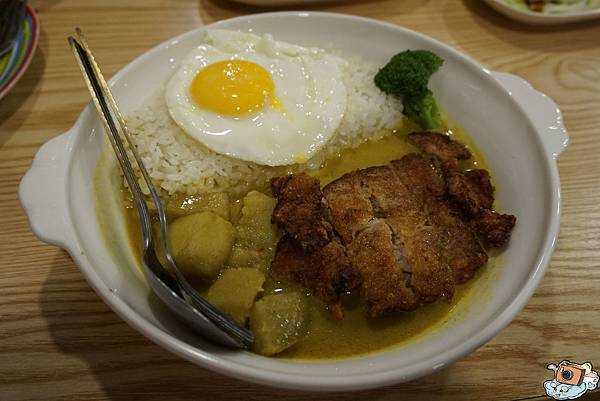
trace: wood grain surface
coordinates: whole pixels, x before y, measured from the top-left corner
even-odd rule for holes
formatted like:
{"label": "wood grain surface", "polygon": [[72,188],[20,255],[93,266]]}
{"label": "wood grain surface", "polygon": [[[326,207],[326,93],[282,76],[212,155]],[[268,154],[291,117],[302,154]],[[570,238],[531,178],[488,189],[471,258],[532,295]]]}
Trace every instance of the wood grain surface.
{"label": "wood grain surface", "polygon": [[[86,31],[108,77],[155,44],[198,26],[231,17],[265,10],[219,0],[113,0],[93,1],[71,0],[31,0],[39,13],[42,28],[40,46],[30,67],[13,91],[0,102],[0,400],[240,400],[393,400],[406,399],[463,400],[468,399],[491,400],[545,399],[542,383],[552,375],[544,366],[564,360],[590,361],[600,368],[600,65],[600,21],[553,27],[530,27],[507,20],[477,0],[395,0],[342,2],[310,6],[311,9],[355,14],[384,20],[425,33],[460,49],[491,68],[520,75],[554,99],[562,109],[572,142],[559,161],[563,195],[562,224],[558,247],[548,272],[531,301],[512,323],[487,344],[463,360],[438,373],[412,382],[366,392],[319,394],[272,389],[230,379],[195,366],[163,350],[129,327],[99,300],[64,250],[42,243],[31,233],[17,196],[17,187],[39,145],[70,128],[89,98],[65,38],[78,25]],[[585,395],[582,400],[600,399],[600,390]]]}

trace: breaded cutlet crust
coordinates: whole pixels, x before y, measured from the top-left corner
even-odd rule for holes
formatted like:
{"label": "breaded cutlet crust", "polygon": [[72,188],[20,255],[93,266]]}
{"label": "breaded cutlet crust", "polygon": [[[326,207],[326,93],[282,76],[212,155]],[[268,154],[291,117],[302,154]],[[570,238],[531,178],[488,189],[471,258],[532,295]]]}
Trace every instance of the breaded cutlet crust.
{"label": "breaded cutlet crust", "polygon": [[395,254],[392,239],[392,233],[388,225],[383,220],[378,219],[358,233],[355,240],[347,246],[349,259],[361,274],[362,278],[361,294],[365,301],[369,316],[374,317],[380,316],[386,313],[401,310],[414,310],[418,305],[418,300],[413,290],[406,285],[405,275],[399,264]]}
{"label": "breaded cutlet crust", "polygon": [[350,264],[344,247],[336,240],[330,242],[317,250],[307,252],[299,243],[288,236],[284,236],[278,243],[274,259],[272,263],[272,271],[276,276],[288,279],[304,286],[327,305],[334,318],[339,319],[343,318],[343,309],[340,298],[344,294],[358,287],[361,282],[361,277],[357,269]]}
{"label": "breaded cutlet crust", "polygon": [[456,285],[471,279],[477,270],[487,263],[488,257],[478,238],[478,234],[491,247],[507,242],[516,220],[514,216],[497,214],[491,210],[494,200],[489,174],[484,170],[460,171],[458,161],[470,158],[470,151],[444,134],[418,133],[409,136],[429,158],[419,154],[409,154],[384,166],[378,166],[350,172],[320,189],[318,180],[303,173],[272,180],[273,192],[278,199],[272,220],[287,233],[278,244],[272,267],[274,273],[303,285],[327,305],[335,318],[343,317],[342,295],[349,291],[359,290],[365,302],[369,316],[374,317],[397,311],[408,311],[439,299],[452,300]]}
{"label": "breaded cutlet crust", "polygon": [[291,237],[300,243],[303,248],[311,250],[316,250],[330,242],[332,235],[332,229],[324,214],[320,184],[318,180],[306,174],[295,175],[272,179],[271,183],[273,194],[278,200],[271,219],[272,223],[276,224],[281,228]]}
{"label": "breaded cutlet crust", "polygon": [[354,238],[355,232],[368,224],[373,217],[374,213],[373,207],[370,201],[367,193],[365,193],[361,184],[361,176],[359,171],[346,174],[344,180],[336,180],[323,188],[324,199],[329,211],[330,220],[335,223],[334,229],[344,245],[351,243]]}
{"label": "breaded cutlet crust", "polygon": [[490,247],[500,247],[504,245],[509,241],[512,230],[516,223],[516,217],[508,214],[501,214],[490,210],[486,210],[481,212],[470,222],[473,229]]}
{"label": "breaded cutlet crust", "polygon": [[424,153],[432,155],[439,159],[440,161],[453,164],[459,160],[466,160],[471,158],[471,152],[462,144],[453,140],[447,135],[441,133],[431,132],[416,132],[408,135],[409,139],[415,143]]}
{"label": "breaded cutlet crust", "polygon": [[492,208],[494,200],[494,189],[491,183],[489,173],[485,170],[477,169],[467,171],[457,170],[448,172],[447,177],[448,194],[455,203],[460,206],[467,215],[471,216],[475,216],[482,210],[486,209],[488,210]]}

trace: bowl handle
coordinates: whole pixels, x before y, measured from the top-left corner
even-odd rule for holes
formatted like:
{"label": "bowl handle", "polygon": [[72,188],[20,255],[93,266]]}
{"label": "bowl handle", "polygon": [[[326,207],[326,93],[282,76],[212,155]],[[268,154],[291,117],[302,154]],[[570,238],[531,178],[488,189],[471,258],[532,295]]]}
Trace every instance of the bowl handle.
{"label": "bowl handle", "polygon": [[525,80],[512,74],[501,72],[492,72],[493,77],[505,88],[511,97],[524,109],[539,133],[541,134],[540,138],[548,152],[549,152],[555,160],[566,148],[569,142],[568,134],[563,122],[562,113],[554,101],[549,97],[543,93],[536,90]]}
{"label": "bowl handle", "polygon": [[69,162],[70,140],[70,132],[66,132],[48,141],[39,149],[34,158],[31,167],[22,179],[19,186],[19,196],[21,204],[27,214],[32,231],[42,241],[59,246],[66,249],[73,244],[73,234],[70,228],[69,217],[67,210],[66,188],[67,172]]}

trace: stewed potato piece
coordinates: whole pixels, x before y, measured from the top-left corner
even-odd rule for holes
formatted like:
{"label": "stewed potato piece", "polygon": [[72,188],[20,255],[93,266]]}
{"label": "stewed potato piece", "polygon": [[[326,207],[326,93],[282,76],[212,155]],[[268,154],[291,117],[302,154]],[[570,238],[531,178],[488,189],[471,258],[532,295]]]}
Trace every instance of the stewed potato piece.
{"label": "stewed potato piece", "polygon": [[180,217],[169,225],[168,238],[170,249],[178,267],[182,273],[191,279],[201,278],[214,279],[227,261],[230,255],[234,240],[234,228],[229,222],[212,212],[202,212]]}
{"label": "stewed potato piece", "polygon": [[230,204],[228,195],[223,192],[212,192],[214,193],[209,193],[185,196],[178,195],[170,198],[166,206],[166,211],[169,218],[176,218],[191,214],[208,211],[211,211],[226,220],[230,220]]}
{"label": "stewed potato piece", "polygon": [[229,263],[233,267],[256,267],[266,270],[272,260],[274,249],[279,238],[279,234],[276,226],[271,223],[271,215],[276,203],[275,199],[271,197],[256,191],[250,191],[243,200],[243,205],[236,229],[236,239]]}
{"label": "stewed potato piece", "polygon": [[249,315],[255,299],[258,294],[262,292],[265,275],[257,269],[249,268],[226,269],[222,274],[209,289],[207,295],[208,301],[221,310],[225,312],[241,324],[244,325]]}
{"label": "stewed potato piece", "polygon": [[243,203],[241,199],[238,200],[230,202],[229,211],[229,220],[232,224],[237,225],[241,216],[242,209],[243,207]]}
{"label": "stewed potato piece", "polygon": [[262,298],[254,304],[250,316],[249,324],[251,329],[255,335],[254,351],[263,355],[271,355],[276,354],[292,346],[302,339],[307,332],[308,328],[308,315],[304,300],[300,294],[295,293],[288,293],[268,295]]}
{"label": "stewed potato piece", "polygon": [[259,250],[246,248],[236,243],[233,247],[229,261],[229,266],[236,267],[258,268],[265,272],[270,263],[272,253],[267,249]]}
{"label": "stewed potato piece", "polygon": [[271,197],[256,191],[250,191],[243,200],[243,206],[236,232],[236,240],[245,246],[268,247],[277,242],[278,238],[278,232],[276,226],[271,223],[271,216],[277,201]]}

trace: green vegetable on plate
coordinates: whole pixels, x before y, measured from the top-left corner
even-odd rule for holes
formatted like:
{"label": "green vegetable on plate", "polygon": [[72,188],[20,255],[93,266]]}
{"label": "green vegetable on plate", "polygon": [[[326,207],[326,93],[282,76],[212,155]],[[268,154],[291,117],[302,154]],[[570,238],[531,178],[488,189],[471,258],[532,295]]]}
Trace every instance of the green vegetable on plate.
{"label": "green vegetable on plate", "polygon": [[404,109],[404,114],[424,129],[432,129],[439,128],[442,123],[441,115],[436,101],[431,91],[428,87],[429,79],[443,65],[443,59],[428,50],[407,50],[393,56],[389,62],[376,74],[374,80],[377,87],[386,93],[402,98]]}

